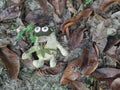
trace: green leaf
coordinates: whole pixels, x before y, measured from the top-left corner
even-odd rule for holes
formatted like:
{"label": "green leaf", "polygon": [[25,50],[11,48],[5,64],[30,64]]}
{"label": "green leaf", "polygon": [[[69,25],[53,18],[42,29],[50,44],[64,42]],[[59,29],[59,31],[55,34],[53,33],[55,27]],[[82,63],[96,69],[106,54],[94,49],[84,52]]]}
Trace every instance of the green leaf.
{"label": "green leaf", "polygon": [[90,3],[92,0],[86,0],[85,3],[86,5]]}

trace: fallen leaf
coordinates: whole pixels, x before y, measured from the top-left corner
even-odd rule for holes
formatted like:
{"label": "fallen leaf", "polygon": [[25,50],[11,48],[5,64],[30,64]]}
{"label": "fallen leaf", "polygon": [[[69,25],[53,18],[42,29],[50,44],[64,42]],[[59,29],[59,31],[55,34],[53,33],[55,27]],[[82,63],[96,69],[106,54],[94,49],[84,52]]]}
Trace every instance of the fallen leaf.
{"label": "fallen leaf", "polygon": [[105,53],[113,59],[111,60],[113,60],[118,63],[120,64],[120,59],[119,55],[120,49],[118,48],[116,47],[118,46],[114,46],[110,48],[110,49]]}
{"label": "fallen leaf", "polygon": [[55,75],[62,71],[63,71],[64,67],[65,69],[65,64],[64,63],[60,63],[56,65],[56,67],[51,68],[47,66],[44,66],[37,70],[36,70],[35,74],[39,75],[37,76],[48,75]]}
{"label": "fallen leaf", "polygon": [[38,1],[40,5],[47,14],[49,11],[47,3],[47,0],[38,0]]}
{"label": "fallen leaf", "polygon": [[97,79],[101,81],[104,81],[109,79],[113,79],[119,77],[120,77],[120,69],[112,68],[101,68],[99,69],[98,69],[94,72],[91,74],[91,76],[96,78]]}
{"label": "fallen leaf", "polygon": [[101,10],[105,10],[106,9],[112,4],[120,2],[120,0],[103,0],[103,2],[101,4],[99,8],[101,8]]}
{"label": "fallen leaf", "polygon": [[70,0],[66,0],[66,5],[69,11],[74,14],[74,17],[77,13],[77,11],[73,6],[72,2]]}
{"label": "fallen leaf", "polygon": [[106,47],[105,47],[103,52],[105,52],[115,45],[120,42],[120,40],[118,36],[116,35],[114,36],[110,36],[106,39],[108,39],[107,42]]}
{"label": "fallen leaf", "polygon": [[99,62],[98,61],[98,54],[95,49],[93,45],[95,45],[91,42],[89,42],[87,48],[86,46],[83,52],[83,55],[85,52],[86,55],[82,57],[83,62],[82,63],[80,69],[81,67],[81,72],[84,76],[89,75],[93,72],[95,71],[98,66]]}
{"label": "fallen leaf", "polygon": [[65,7],[65,0],[48,0],[48,1],[54,8],[54,12],[59,16],[61,16]]}
{"label": "fallen leaf", "polygon": [[111,90],[120,90],[120,78],[116,78],[112,83],[111,86]]}
{"label": "fallen leaf", "polygon": [[61,30],[63,34],[66,33],[69,38],[69,27],[71,26],[83,18],[87,18],[90,17],[91,13],[92,15],[92,10],[93,9],[89,8],[87,9],[86,9],[82,11],[75,16],[74,16],[71,18],[65,21],[61,26]]}
{"label": "fallen leaf", "polygon": [[24,2],[24,0],[10,0],[17,4]]}
{"label": "fallen leaf", "polygon": [[102,53],[107,43],[107,31],[104,25],[104,22],[100,22],[102,23],[98,24],[96,30],[95,29],[92,33],[92,41],[96,43],[97,46],[100,51],[100,53]]}
{"label": "fallen leaf", "polygon": [[80,76],[80,72],[79,67],[81,64],[81,60],[79,59],[75,59],[77,60],[74,60],[68,64],[68,65],[64,71],[64,72],[60,81],[61,86],[62,85],[67,84],[69,83],[68,79],[71,80],[75,80]]}
{"label": "fallen leaf", "polygon": [[3,38],[1,39],[0,40],[0,48],[6,47],[9,43],[10,45],[10,40],[9,42],[8,38]]}
{"label": "fallen leaf", "polygon": [[71,90],[89,90],[82,82],[69,80],[70,84],[72,88]]}
{"label": "fallen leaf", "polygon": [[41,10],[35,10],[30,12],[29,12],[25,19],[27,22],[31,24],[31,23],[34,24],[42,24],[40,25],[45,24],[49,23],[50,19],[51,19],[50,16],[46,15],[46,14],[41,12]]}
{"label": "fallen leaf", "polygon": [[83,74],[85,76],[91,74],[93,71],[94,73],[94,71],[97,67],[98,66],[98,62],[97,57],[98,57],[93,47],[91,41],[89,44],[88,42],[88,46],[87,44],[83,49],[82,56],[80,58],[76,59],[69,63],[68,64],[68,65],[64,71],[63,75],[60,81],[60,84],[67,84],[70,82],[67,80],[75,80],[81,75],[79,74]]}
{"label": "fallen leaf", "polygon": [[84,26],[82,28],[81,25],[78,29],[73,31],[70,35],[69,41],[70,47],[71,49],[75,49],[76,47],[80,45],[80,43],[83,39],[84,33],[84,31],[88,29],[88,28]]}
{"label": "fallen leaf", "polygon": [[15,54],[17,53],[15,53],[6,47],[2,48],[0,50],[0,57],[2,60],[2,61],[4,64],[12,80],[13,79],[18,79],[18,75],[20,67],[19,57]]}
{"label": "fallen leaf", "polygon": [[20,13],[19,8],[18,6],[11,6],[1,12],[0,15],[0,21],[6,20],[7,19],[11,19],[16,17],[19,16]]}

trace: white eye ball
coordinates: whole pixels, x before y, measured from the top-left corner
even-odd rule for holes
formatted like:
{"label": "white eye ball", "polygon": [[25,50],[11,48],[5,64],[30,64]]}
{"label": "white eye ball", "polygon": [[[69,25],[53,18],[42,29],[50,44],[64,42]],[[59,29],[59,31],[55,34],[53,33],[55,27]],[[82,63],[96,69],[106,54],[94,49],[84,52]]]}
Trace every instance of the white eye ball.
{"label": "white eye ball", "polygon": [[38,27],[38,26],[34,29],[36,33],[40,32],[41,28],[42,27]]}
{"label": "white eye ball", "polygon": [[46,32],[50,29],[46,26],[44,26],[43,28],[42,26],[42,31],[45,32]]}

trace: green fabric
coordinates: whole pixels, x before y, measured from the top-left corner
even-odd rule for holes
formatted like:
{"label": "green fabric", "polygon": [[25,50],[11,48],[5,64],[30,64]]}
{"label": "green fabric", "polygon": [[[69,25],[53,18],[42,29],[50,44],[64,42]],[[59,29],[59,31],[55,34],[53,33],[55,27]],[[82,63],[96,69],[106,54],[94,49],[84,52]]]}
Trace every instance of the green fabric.
{"label": "green fabric", "polygon": [[21,39],[22,35],[24,34],[29,35],[29,37],[32,42],[35,41],[35,36],[34,38],[33,33],[32,35],[29,31],[33,30],[35,27],[35,25],[31,24],[29,25],[18,33],[16,37],[17,40]]}

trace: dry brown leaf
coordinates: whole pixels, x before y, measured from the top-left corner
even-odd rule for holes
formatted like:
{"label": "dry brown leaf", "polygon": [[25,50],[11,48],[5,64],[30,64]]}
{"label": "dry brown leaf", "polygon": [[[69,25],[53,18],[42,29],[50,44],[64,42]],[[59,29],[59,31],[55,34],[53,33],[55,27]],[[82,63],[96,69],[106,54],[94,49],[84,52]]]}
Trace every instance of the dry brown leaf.
{"label": "dry brown leaf", "polygon": [[18,77],[19,70],[20,66],[19,57],[12,51],[6,47],[2,48],[0,50],[0,57],[2,60],[2,61],[4,64],[9,74],[12,79],[17,79]]}
{"label": "dry brown leaf", "polygon": [[111,90],[120,90],[120,78],[118,78],[114,80],[111,85]]}
{"label": "dry brown leaf", "polygon": [[47,0],[38,0],[38,1],[40,5],[47,14],[49,11],[47,3]]}
{"label": "dry brown leaf", "polygon": [[73,6],[72,2],[70,0],[66,0],[66,5],[69,11],[74,14],[74,17],[77,13],[77,11]]}
{"label": "dry brown leaf", "polygon": [[48,1],[54,8],[54,12],[59,16],[61,16],[65,7],[65,0],[48,0]]}
{"label": "dry brown leaf", "polygon": [[85,29],[86,31],[87,29],[87,27],[83,26],[82,28],[81,26],[76,30],[75,30],[70,34],[69,43],[70,44],[70,48],[73,49],[80,45],[80,43],[83,39]]}
{"label": "dry brown leaf", "polygon": [[49,23],[50,17],[44,13],[41,12],[41,10],[35,10],[33,11],[28,13],[28,14],[25,19],[28,23],[39,24],[44,24]]}
{"label": "dry brown leaf", "polygon": [[65,21],[61,26],[61,30],[63,34],[66,33],[68,37],[69,35],[69,27],[77,22],[81,19],[83,18],[87,18],[90,17],[91,13],[92,15],[92,10],[93,9],[89,8],[87,9],[86,9],[82,11],[78,14],[75,16],[74,16],[71,18]]}
{"label": "dry brown leaf", "polygon": [[90,75],[93,77],[94,77],[99,80],[102,81],[110,79],[114,79],[115,78],[120,77],[120,69],[110,68],[102,68],[98,69]]}
{"label": "dry brown leaf", "polygon": [[44,66],[37,70],[36,70],[35,74],[39,75],[37,76],[48,75],[53,75],[57,74],[62,71],[63,71],[64,67],[65,69],[65,64],[64,63],[61,63],[57,64],[57,66],[52,68],[51,68],[47,66]]}
{"label": "dry brown leaf", "polygon": [[120,40],[117,36],[117,35],[113,36],[109,36],[107,42],[105,49],[104,47],[104,52],[105,52],[115,45],[120,42]]}
{"label": "dry brown leaf", "polygon": [[110,48],[110,49],[105,53],[113,59],[111,60],[113,60],[118,63],[120,64],[120,56],[119,58],[120,49],[118,48],[116,47],[118,46],[114,46]]}
{"label": "dry brown leaf", "polygon": [[77,60],[74,60],[68,64],[67,68],[65,69],[62,77],[60,81],[61,86],[62,85],[67,84],[69,83],[68,79],[71,80],[76,80],[80,75],[79,67],[81,64],[81,60],[79,59],[75,59]]}
{"label": "dry brown leaf", "polygon": [[1,39],[0,40],[0,48],[6,47],[9,43],[10,45],[10,40],[9,42],[8,38],[3,38]]}
{"label": "dry brown leaf", "polygon": [[96,43],[97,46],[100,51],[100,53],[102,53],[107,43],[107,31],[104,25],[104,22],[100,22],[102,23],[98,24],[96,30],[92,32],[92,41]]}
{"label": "dry brown leaf", "polygon": [[82,62],[83,60],[81,67],[81,73],[84,75],[89,75],[93,72],[95,71],[98,66],[98,55],[94,47],[93,48],[93,43],[89,42],[87,47],[84,49],[83,54],[86,53],[85,56],[82,57]]}
{"label": "dry brown leaf", "polygon": [[10,0],[17,4],[24,2],[24,0]]}
{"label": "dry brown leaf", "polygon": [[19,8],[18,6],[11,6],[1,12],[0,15],[0,21],[6,20],[7,19],[11,19],[16,17],[19,16],[20,13]]}
{"label": "dry brown leaf", "polygon": [[89,75],[90,74],[97,68],[98,64],[97,55],[92,45],[92,43],[89,43],[85,48],[84,46],[83,50],[81,58],[76,59],[69,63],[68,64],[67,68],[65,69],[62,77],[60,81],[60,84],[67,84],[70,82],[67,80],[76,80],[80,75],[80,73],[84,75]]}
{"label": "dry brown leaf", "polygon": [[104,10],[110,6],[112,4],[119,2],[120,4],[120,0],[103,0],[102,4],[100,5],[100,9],[103,10]]}

